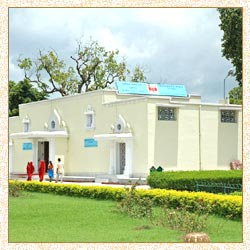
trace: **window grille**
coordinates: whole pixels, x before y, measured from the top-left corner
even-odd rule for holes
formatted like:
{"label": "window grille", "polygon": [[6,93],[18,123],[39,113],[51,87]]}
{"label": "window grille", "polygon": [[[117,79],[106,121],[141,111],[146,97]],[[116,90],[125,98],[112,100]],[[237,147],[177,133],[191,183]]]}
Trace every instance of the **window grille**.
{"label": "window grille", "polygon": [[29,132],[29,122],[24,122],[23,124],[24,128],[24,132]]}
{"label": "window grille", "polygon": [[85,120],[86,120],[85,124],[85,128],[88,129],[94,129],[95,127],[94,118],[94,114],[92,113],[88,114],[85,114]]}
{"label": "window grille", "polygon": [[158,107],[158,120],[161,120],[172,121],[176,120],[176,110],[175,108],[167,107]]}
{"label": "window grille", "polygon": [[93,126],[93,115],[91,114],[87,114],[86,117],[86,128],[92,128]]}
{"label": "window grille", "polygon": [[23,120],[22,119],[23,127],[23,131],[25,132],[29,132],[30,130],[30,120],[27,114]]}
{"label": "window grille", "polygon": [[88,105],[86,110],[84,114],[85,114],[85,128],[88,129],[94,129],[95,127],[95,121],[94,117],[95,113],[93,109],[90,105]]}
{"label": "window grille", "polygon": [[236,123],[236,114],[234,110],[222,110],[221,113],[221,122],[226,123]]}

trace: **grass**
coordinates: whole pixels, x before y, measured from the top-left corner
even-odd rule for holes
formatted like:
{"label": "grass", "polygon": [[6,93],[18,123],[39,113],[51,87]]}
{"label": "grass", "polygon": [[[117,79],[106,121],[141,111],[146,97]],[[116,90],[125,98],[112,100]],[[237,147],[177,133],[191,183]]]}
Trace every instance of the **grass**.
{"label": "grass", "polygon": [[[47,194],[23,192],[21,196],[16,198],[12,197],[9,198],[9,242],[183,242],[184,233],[154,225],[150,221],[143,219],[134,219],[117,212],[115,208],[115,202],[111,201],[101,201],[82,198],[77,198]],[[242,222],[238,221],[232,221],[221,218],[210,216],[207,230],[203,231],[208,233],[212,242],[242,242]]]}
{"label": "grass", "polygon": [[212,242],[242,242],[243,240],[243,231],[242,221],[234,221],[223,218],[221,218],[217,216],[209,216],[208,219],[208,225],[206,230],[204,230],[209,236]]}

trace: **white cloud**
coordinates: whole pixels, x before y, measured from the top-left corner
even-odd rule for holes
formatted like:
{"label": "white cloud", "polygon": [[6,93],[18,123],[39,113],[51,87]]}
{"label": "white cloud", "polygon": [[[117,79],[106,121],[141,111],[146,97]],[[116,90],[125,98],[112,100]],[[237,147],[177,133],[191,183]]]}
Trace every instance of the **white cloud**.
{"label": "white cloud", "polygon": [[139,10],[137,11],[136,15],[138,19],[137,20],[143,23],[148,23],[148,24],[167,28],[174,29],[178,28],[179,29],[185,29],[185,27],[192,25],[193,21],[194,21],[193,14],[195,15],[195,13],[194,9],[190,8],[159,8],[149,9],[145,8],[143,11]]}
{"label": "white cloud", "polygon": [[22,70],[18,67],[16,62],[14,61],[13,57],[10,57],[9,60],[9,80],[12,80],[17,82],[24,79],[24,74]]}
{"label": "white cloud", "polygon": [[[83,37],[84,42],[91,37],[99,42],[99,44],[109,50],[118,49],[121,56],[125,56],[128,65],[141,65],[147,67],[147,79],[153,82],[163,81],[166,83],[185,84],[189,90],[198,94],[204,94],[203,99],[207,100],[211,99],[215,100],[221,98],[221,94],[216,91],[224,77],[224,73],[232,66],[221,54],[221,41],[222,33],[218,26],[220,21],[216,9],[207,8],[83,8],[11,8],[10,13],[10,79],[17,80],[23,80],[23,73],[17,66],[16,59],[21,53],[26,57],[35,57],[40,49],[47,51],[52,48],[56,50],[61,58],[68,63],[72,63],[70,56],[75,52],[78,40]],[[232,83],[233,79],[228,79],[228,88]]]}

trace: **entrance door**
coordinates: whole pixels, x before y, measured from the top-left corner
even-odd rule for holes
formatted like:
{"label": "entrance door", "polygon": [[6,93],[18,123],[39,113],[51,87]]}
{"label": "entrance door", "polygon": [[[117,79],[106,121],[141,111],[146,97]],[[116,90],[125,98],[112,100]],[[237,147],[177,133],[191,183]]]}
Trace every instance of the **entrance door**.
{"label": "entrance door", "polygon": [[44,158],[46,166],[46,172],[47,172],[49,161],[49,143],[50,142],[46,141],[44,143]]}
{"label": "entrance door", "polygon": [[124,143],[118,143],[117,148],[118,146],[117,155],[117,174],[123,174],[124,172],[125,167],[126,163],[126,144]]}
{"label": "entrance door", "polygon": [[49,142],[47,141],[41,141],[43,142],[38,142],[38,167],[39,165],[41,160],[44,160],[46,165],[46,171],[47,173],[47,169],[49,161]]}

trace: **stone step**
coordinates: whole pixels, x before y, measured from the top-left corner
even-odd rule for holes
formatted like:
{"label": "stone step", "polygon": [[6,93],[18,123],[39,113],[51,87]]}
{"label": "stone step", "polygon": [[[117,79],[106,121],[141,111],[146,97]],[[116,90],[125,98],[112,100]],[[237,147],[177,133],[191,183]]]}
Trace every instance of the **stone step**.
{"label": "stone step", "polygon": [[138,183],[140,185],[146,185],[147,183],[147,182],[146,178],[135,178],[121,177],[123,178],[118,178],[118,182],[122,184],[133,184]]}
{"label": "stone step", "polygon": [[100,175],[96,177],[95,180],[96,183],[109,182],[117,182],[117,176],[115,175]]}
{"label": "stone step", "polygon": [[76,182],[95,182],[95,177],[83,176],[63,176],[63,180],[65,181]]}

